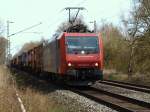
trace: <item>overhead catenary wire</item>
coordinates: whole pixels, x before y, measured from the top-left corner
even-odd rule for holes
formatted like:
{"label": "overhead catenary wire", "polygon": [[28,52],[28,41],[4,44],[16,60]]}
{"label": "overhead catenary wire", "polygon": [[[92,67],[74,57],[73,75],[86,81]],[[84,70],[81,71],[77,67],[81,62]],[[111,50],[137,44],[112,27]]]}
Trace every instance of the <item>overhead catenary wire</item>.
{"label": "overhead catenary wire", "polygon": [[8,37],[21,33],[25,31],[33,28],[43,23],[41,22],[37,24],[30,27],[29,27],[17,32],[10,35],[8,35]]}

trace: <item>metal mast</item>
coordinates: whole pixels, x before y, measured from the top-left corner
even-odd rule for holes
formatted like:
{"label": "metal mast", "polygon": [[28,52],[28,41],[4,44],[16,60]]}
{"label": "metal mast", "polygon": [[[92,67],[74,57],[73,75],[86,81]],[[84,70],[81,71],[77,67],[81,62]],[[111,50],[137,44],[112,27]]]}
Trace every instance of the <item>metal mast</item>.
{"label": "metal mast", "polygon": [[9,23],[15,23],[8,20],[7,23],[7,48],[6,59],[6,63],[7,65],[11,57],[10,48],[10,42],[9,29]]}

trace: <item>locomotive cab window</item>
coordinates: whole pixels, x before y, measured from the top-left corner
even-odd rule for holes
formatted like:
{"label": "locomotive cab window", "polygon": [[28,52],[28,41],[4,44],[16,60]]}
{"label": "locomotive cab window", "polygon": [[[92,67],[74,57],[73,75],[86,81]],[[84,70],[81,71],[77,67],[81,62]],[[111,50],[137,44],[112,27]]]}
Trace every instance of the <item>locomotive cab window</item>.
{"label": "locomotive cab window", "polygon": [[67,53],[72,54],[94,54],[99,52],[99,50],[98,37],[94,36],[96,37],[88,37],[90,36],[86,37],[82,37],[68,36],[70,37],[66,37],[66,45]]}

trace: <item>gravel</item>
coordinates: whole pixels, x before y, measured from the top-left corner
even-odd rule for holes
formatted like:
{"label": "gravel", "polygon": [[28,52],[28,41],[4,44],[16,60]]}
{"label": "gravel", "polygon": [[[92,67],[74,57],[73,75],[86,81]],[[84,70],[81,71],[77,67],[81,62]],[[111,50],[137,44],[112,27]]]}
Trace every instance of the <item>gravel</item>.
{"label": "gravel", "polygon": [[79,95],[70,91],[66,90],[56,90],[55,92],[51,93],[51,96],[53,96],[53,99],[57,100],[59,104],[60,103],[66,105],[69,111],[70,112],[118,112],[110,108],[95,102],[96,101],[93,101],[85,97]]}
{"label": "gravel", "polygon": [[142,92],[132,90],[119,87],[112,86],[103,84],[96,83],[98,84],[94,85],[98,88],[111,92],[121,95],[125,96],[139,100],[144,101],[150,103],[150,94]]}

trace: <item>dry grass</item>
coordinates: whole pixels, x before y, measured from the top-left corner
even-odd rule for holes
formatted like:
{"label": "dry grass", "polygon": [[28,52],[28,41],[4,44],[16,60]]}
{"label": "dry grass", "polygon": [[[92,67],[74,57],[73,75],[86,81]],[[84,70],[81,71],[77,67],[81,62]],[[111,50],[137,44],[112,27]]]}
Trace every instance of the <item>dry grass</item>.
{"label": "dry grass", "polygon": [[9,77],[9,73],[8,69],[1,65],[0,68],[0,112],[19,112],[21,111],[17,100],[16,99],[15,90],[14,92],[13,85],[9,84],[11,83],[11,81]]}
{"label": "dry grass", "polygon": [[20,112],[21,111],[17,100],[16,97],[14,90],[10,88],[0,88],[0,112]]}
{"label": "dry grass", "polygon": [[43,95],[43,93],[38,92],[34,90],[27,88],[26,90],[22,91],[19,92],[20,95],[23,101],[26,108],[27,112],[66,112],[66,110],[65,106],[58,104],[54,101],[52,101],[51,97],[48,95]]}
{"label": "dry grass", "polygon": [[[20,97],[22,100],[24,105],[27,112],[65,112],[67,111],[65,106],[57,103],[57,102],[52,100],[50,96],[47,94],[43,94],[42,92],[38,91],[35,90],[29,87],[24,87],[26,88],[17,89],[18,92]],[[0,112],[21,112],[20,105],[17,99],[15,89],[14,91],[14,86],[15,88],[17,87],[17,83],[13,85],[12,81],[10,77],[11,76],[9,70],[4,66],[0,66]]]}
{"label": "dry grass", "polygon": [[129,82],[139,84],[146,85],[150,86],[150,74],[134,74],[132,77],[127,80]]}
{"label": "dry grass", "polygon": [[8,84],[10,80],[9,78],[9,74],[8,76],[9,72],[8,73],[7,68],[4,66],[0,65],[0,87],[4,87],[3,88],[8,86],[10,84]]}
{"label": "dry grass", "polygon": [[128,82],[138,84],[146,85],[150,86],[150,74],[142,74],[138,73],[131,75],[133,76],[128,77],[128,75],[123,73],[116,72],[115,70],[104,70],[104,79],[107,79],[121,81]]}

